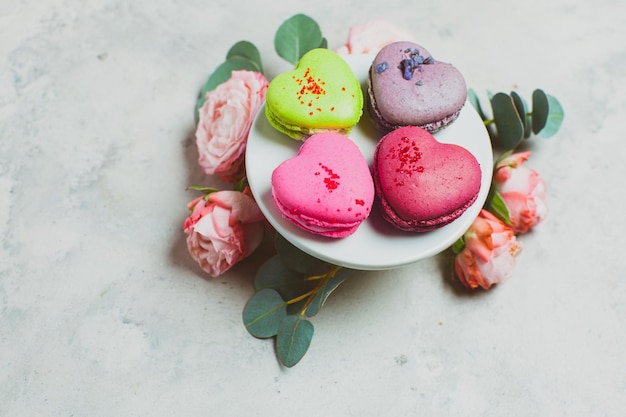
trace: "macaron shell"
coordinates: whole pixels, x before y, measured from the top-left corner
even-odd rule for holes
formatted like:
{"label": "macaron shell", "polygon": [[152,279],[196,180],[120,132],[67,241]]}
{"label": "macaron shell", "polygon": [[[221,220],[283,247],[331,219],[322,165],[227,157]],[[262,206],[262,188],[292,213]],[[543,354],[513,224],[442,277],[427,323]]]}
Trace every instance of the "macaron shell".
{"label": "macaron shell", "polygon": [[360,224],[369,216],[374,199],[374,185],[370,170],[365,159],[358,148],[349,138],[337,133],[320,133],[312,136],[303,143],[296,156],[281,163],[272,173],[272,198],[277,209],[286,218],[299,227],[310,232],[331,237],[343,237],[353,233]]}
{"label": "macaron shell", "polygon": [[[453,65],[434,59],[432,64],[422,64],[419,69],[414,71],[410,79],[404,78],[400,63],[407,55],[406,50],[417,49],[422,57],[431,57],[430,52],[420,45],[410,42],[396,42],[382,49],[375,58],[369,72],[368,91],[370,114],[380,130],[389,131],[402,126],[412,125],[419,126],[429,131],[434,132],[446,126],[457,118],[467,98],[467,86],[463,76]],[[384,67],[388,68],[381,72]]]}
{"label": "macaron shell", "polygon": [[317,218],[305,215],[285,206],[273,195],[273,200],[277,208],[285,218],[304,230],[311,233],[333,238],[339,238],[346,237],[354,233],[362,222],[363,221],[354,221],[350,223],[340,223],[336,221],[324,221]]}
{"label": "macaron shell", "polygon": [[270,82],[266,95],[266,115],[270,124],[280,131],[295,139],[304,139],[312,134],[329,131],[347,134],[360,119],[363,111],[364,98],[359,81],[350,67],[338,54],[328,49],[318,48],[307,52],[292,71],[281,73]]}
{"label": "macaron shell", "polygon": [[457,145],[440,143],[428,132],[418,127],[411,126],[397,129],[384,136],[378,144],[374,156],[373,169],[376,191],[381,201],[384,217],[391,223],[402,230],[425,231],[440,227],[456,219],[476,200],[480,187],[482,174],[479,164],[474,156],[464,148]]}

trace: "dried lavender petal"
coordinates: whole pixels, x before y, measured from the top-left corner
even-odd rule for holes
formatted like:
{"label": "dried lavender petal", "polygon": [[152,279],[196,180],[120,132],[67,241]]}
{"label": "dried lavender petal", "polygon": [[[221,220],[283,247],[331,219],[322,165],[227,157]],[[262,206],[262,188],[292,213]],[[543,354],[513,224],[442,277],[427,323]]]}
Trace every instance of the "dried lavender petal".
{"label": "dried lavender petal", "polygon": [[400,66],[403,72],[403,78],[406,80],[411,80],[412,78],[413,73],[414,69],[413,64],[411,59],[403,59]]}
{"label": "dried lavender petal", "polygon": [[378,74],[380,74],[388,69],[389,67],[388,63],[385,61],[383,62],[378,64],[375,69]]}

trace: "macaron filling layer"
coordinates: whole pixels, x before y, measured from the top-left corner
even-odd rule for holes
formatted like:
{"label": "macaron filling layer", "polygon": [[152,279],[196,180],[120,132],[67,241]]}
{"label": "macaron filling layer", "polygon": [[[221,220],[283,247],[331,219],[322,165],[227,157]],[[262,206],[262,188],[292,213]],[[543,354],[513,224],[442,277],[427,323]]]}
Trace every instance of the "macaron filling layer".
{"label": "macaron filling layer", "polygon": [[330,126],[322,127],[311,127],[303,125],[289,124],[283,119],[278,118],[267,104],[264,111],[269,122],[274,128],[290,137],[297,139],[305,139],[315,134],[332,131],[341,134],[346,135],[350,133],[352,127],[334,127]]}
{"label": "macaron filling layer", "polygon": [[316,234],[329,237],[338,238],[345,237],[353,234],[362,222],[362,220],[355,221],[348,223],[341,223],[336,220],[333,222],[326,222],[300,213],[294,212],[285,206],[276,198],[275,194],[272,194],[273,202],[284,217],[304,230]]}

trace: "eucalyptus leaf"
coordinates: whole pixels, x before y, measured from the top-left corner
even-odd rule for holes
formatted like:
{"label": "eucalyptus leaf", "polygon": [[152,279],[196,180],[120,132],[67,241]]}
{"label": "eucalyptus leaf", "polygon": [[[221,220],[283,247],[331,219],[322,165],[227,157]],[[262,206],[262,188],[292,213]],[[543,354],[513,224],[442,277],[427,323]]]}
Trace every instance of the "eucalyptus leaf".
{"label": "eucalyptus leaf", "polygon": [[202,107],[206,100],[206,93],[215,89],[219,85],[228,80],[232,75],[232,71],[241,70],[257,71],[256,65],[248,59],[237,56],[235,56],[220,64],[207,80],[200,93],[196,105],[196,122],[199,120],[198,111]]}
{"label": "eucalyptus leaf", "polygon": [[548,99],[549,107],[549,112],[547,122],[543,129],[538,133],[541,136],[547,138],[553,136],[559,130],[564,118],[564,112],[562,107],[558,100],[554,97],[546,93]]}
{"label": "eucalyptus leaf", "polygon": [[533,91],[532,98],[532,129],[534,134],[538,134],[545,126],[547,122],[550,109],[549,106],[549,101],[547,96],[541,89],[537,89]]}
{"label": "eucalyptus leaf", "polygon": [[524,138],[530,137],[531,133],[531,124],[530,119],[527,114],[528,112],[528,107],[525,99],[518,94],[514,91],[512,91],[511,94],[512,99],[519,116],[524,126]]}
{"label": "eucalyptus leaf", "polygon": [[239,41],[231,47],[227,54],[226,59],[227,61],[231,59],[238,58],[246,59],[252,63],[255,67],[257,72],[263,73],[262,66],[262,62],[260,53],[254,44],[248,41]]}
{"label": "eucalyptus leaf", "polygon": [[512,99],[510,96],[504,93],[496,93],[491,100],[494,118],[500,144],[506,149],[513,149],[517,147],[523,139],[524,131],[524,126],[518,114]]}
{"label": "eucalyptus leaf", "polygon": [[305,53],[327,43],[322,35],[319,25],[313,19],[306,15],[302,14],[296,14],[282,23],[275,34],[274,43],[275,49],[278,55],[289,62],[295,65]]}
{"label": "eucalyptus leaf", "polygon": [[235,56],[221,63],[208,79],[203,88],[202,93],[205,93],[214,89],[219,85],[230,79],[233,71],[242,70],[257,71],[257,67],[256,64],[248,59],[237,56]]}
{"label": "eucalyptus leaf", "polygon": [[277,234],[275,245],[278,254],[286,265],[293,270],[306,274],[316,275],[324,273],[331,269],[331,265],[302,251],[289,242],[283,237],[281,235]]}
{"label": "eucalyptus leaf", "polygon": [[287,315],[300,315],[305,309],[307,305],[308,299],[308,297],[302,299],[297,302],[288,305],[287,308]]}
{"label": "eucalyptus leaf", "polygon": [[279,327],[276,340],[276,348],[278,356],[282,364],[287,367],[291,367],[295,365],[300,361],[307,351],[310,345],[314,332],[314,328],[312,323],[306,319],[300,316],[289,315],[282,320]]}
{"label": "eucalyptus leaf", "polygon": [[257,291],[268,288],[274,289],[280,293],[284,300],[290,300],[306,292],[307,284],[304,274],[295,271],[285,265],[280,256],[274,255],[267,260],[259,269],[256,274],[254,284]]}
{"label": "eucalyptus leaf", "polygon": [[322,287],[315,295],[309,304],[305,312],[306,317],[312,317],[317,314],[332,292],[351,274],[352,270],[344,268],[341,268],[336,272],[334,276],[324,282]]}
{"label": "eucalyptus leaf", "polygon": [[485,114],[482,108],[479,97],[478,96],[474,90],[470,88],[468,91],[468,100],[477,112],[483,121],[487,120],[488,118]]}
{"label": "eucalyptus leaf", "polygon": [[286,304],[278,292],[272,289],[264,289],[255,293],[250,299],[246,305],[243,312],[243,318],[244,324],[248,331],[254,336],[260,338],[266,338],[274,336],[278,333],[280,323],[286,316]]}

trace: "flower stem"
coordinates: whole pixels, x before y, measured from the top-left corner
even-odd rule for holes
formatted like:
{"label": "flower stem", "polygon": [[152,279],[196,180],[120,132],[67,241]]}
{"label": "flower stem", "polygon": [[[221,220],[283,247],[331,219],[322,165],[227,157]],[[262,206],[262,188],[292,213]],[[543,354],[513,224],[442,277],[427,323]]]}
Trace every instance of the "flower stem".
{"label": "flower stem", "polygon": [[333,278],[336,274],[342,267],[338,266],[333,266],[333,268],[324,274],[311,276],[304,279],[310,281],[319,281],[314,288],[299,296],[289,300],[285,302],[288,305],[294,304],[307,298],[306,302],[300,311],[299,315],[304,316],[306,311],[312,302],[315,297],[326,285],[329,280]]}
{"label": "flower stem", "polygon": [[287,301],[286,302],[287,306],[288,305],[294,304],[300,301],[317,293],[317,286],[316,288],[305,293],[299,296],[294,298]]}
{"label": "flower stem", "polygon": [[341,268],[340,266],[334,266],[330,271],[323,275],[322,275],[320,280],[316,286],[311,292],[312,292],[302,309],[301,308],[300,314],[301,318],[303,316],[313,300],[322,288],[324,288],[329,280],[332,279]]}
{"label": "flower stem", "polygon": [[329,271],[323,274],[306,277],[305,280],[310,281],[318,280],[327,278],[327,277],[331,278],[334,277],[338,270],[342,268],[343,267],[337,266],[333,266],[333,268]]}

